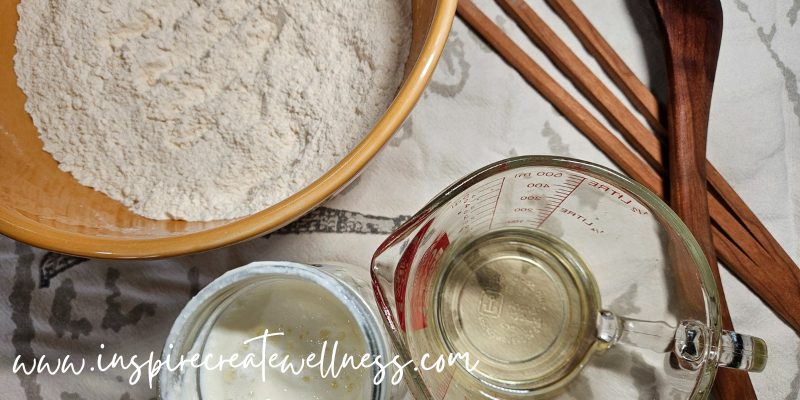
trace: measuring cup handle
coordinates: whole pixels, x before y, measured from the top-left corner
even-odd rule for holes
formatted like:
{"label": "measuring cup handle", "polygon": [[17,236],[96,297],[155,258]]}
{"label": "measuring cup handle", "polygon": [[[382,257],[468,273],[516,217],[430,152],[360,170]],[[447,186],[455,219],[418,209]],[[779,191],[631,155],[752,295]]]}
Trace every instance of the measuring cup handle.
{"label": "measuring cup handle", "polygon": [[[754,372],[761,372],[766,366],[768,355],[766,343],[762,339],[729,331],[723,330],[717,342],[710,345],[707,356],[708,362],[715,362],[717,366]],[[676,330],[674,345],[674,352],[678,358],[681,365],[699,366],[705,358],[705,348],[709,335],[706,326],[694,321],[682,322]]]}
{"label": "measuring cup handle", "polygon": [[662,353],[670,352],[675,338],[676,329],[665,322],[656,322],[620,317],[609,311],[603,310],[598,314],[598,339],[603,347],[609,347],[619,344],[625,344]]}
{"label": "measuring cup handle", "polygon": [[723,330],[717,343],[708,346],[710,335],[706,326],[696,321],[684,321],[676,328],[662,321],[656,322],[620,317],[605,309],[598,314],[598,339],[603,347],[609,347],[618,344],[625,344],[662,353],[674,352],[680,367],[690,370],[696,370],[705,362],[715,362],[718,367],[732,368],[754,372],[762,372],[766,365],[768,357],[767,344],[759,338]]}
{"label": "measuring cup handle", "polygon": [[762,372],[767,364],[768,354],[766,343],[760,338],[723,330],[721,336],[720,344],[716,350],[717,356],[717,365],[721,367],[745,370],[752,372]]}

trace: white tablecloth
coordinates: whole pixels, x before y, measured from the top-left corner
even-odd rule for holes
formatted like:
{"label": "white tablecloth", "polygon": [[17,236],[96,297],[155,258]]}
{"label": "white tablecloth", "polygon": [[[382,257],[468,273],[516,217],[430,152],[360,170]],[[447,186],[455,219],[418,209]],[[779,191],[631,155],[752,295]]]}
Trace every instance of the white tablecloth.
{"label": "white tablecloth", "polygon": [[[15,356],[95,360],[97,354],[147,357],[152,350],[157,357],[175,317],[197,291],[225,271],[257,260],[342,261],[366,268],[375,249],[393,229],[454,180],[486,164],[514,155],[549,154],[580,158],[617,168],[595,147],[457,18],[435,76],[407,122],[355,183],[318,210],[282,231],[235,246],[202,254],[158,261],[99,261],[60,256],[0,236],[0,366],[0,397],[7,399],[152,399],[156,393],[143,380],[132,386],[128,382],[131,370],[29,376],[11,371]],[[800,95],[796,73],[800,71],[800,0],[723,0],[725,28],[711,114],[708,156],[794,259],[800,261],[800,180]],[[722,268],[723,281],[736,330],[764,338],[770,346],[770,361],[765,373],[750,375],[761,399],[800,399],[800,353],[798,336],[737,279]],[[640,78],[654,90],[663,103],[666,96],[662,49],[648,0],[576,0],[579,6]],[[578,94],[492,0],[480,0],[476,4],[573,93]],[[610,82],[565,26],[541,0],[527,0],[551,26],[610,86]]]}

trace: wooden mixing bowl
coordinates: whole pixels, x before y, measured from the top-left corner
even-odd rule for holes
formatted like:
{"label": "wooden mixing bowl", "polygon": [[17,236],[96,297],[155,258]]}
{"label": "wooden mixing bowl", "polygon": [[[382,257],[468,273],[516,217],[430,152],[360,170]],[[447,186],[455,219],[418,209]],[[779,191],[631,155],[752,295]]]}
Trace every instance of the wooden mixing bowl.
{"label": "wooden mixing bowl", "polygon": [[101,193],[80,184],[69,173],[61,171],[50,154],[44,151],[38,132],[24,108],[26,97],[17,85],[14,63],[18,0],[0,1],[0,233],[22,242],[61,253],[87,257],[120,259],[169,257],[208,250],[236,243],[276,230],[305,214],[334,194],[357,175],[367,163],[399,128],[421,95],[431,76],[446,42],[455,12],[457,0],[413,0],[413,29],[410,55],[405,70],[404,81],[396,97],[381,119],[357,147],[332,169],[303,190],[257,214],[237,219],[207,222],[161,221],[144,218],[129,211],[125,206]]}

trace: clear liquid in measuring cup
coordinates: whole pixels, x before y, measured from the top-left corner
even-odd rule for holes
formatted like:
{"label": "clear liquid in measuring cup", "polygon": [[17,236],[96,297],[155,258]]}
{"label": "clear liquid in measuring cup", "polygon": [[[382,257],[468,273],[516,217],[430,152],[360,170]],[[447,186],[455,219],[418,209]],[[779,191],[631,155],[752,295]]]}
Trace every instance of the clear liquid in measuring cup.
{"label": "clear liquid in measuring cup", "polygon": [[587,353],[578,348],[593,345],[596,332],[596,307],[594,289],[588,270],[578,254],[565,243],[540,230],[529,228],[508,228],[489,231],[463,243],[453,243],[443,255],[440,265],[439,289],[433,305],[435,324],[448,353],[469,353],[471,362],[479,361],[478,366],[469,373],[475,378],[504,388],[529,390],[556,385],[570,377],[581,365]]}

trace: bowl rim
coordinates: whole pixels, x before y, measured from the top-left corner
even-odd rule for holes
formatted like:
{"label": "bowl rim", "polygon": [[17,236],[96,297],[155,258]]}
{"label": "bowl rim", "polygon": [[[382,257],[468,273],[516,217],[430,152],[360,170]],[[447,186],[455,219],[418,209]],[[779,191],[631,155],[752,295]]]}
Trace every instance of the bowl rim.
{"label": "bowl rim", "polygon": [[239,243],[278,229],[301,217],[335,194],[359,174],[366,165],[400,127],[415,105],[427,85],[438,62],[450,33],[458,0],[438,0],[428,35],[417,60],[400,90],[386,112],[360,143],[329,171],[306,187],[284,200],[260,212],[208,230],[170,237],[142,239],[129,239],[106,237],[98,237],[63,231],[27,218],[19,214],[0,209],[0,233],[20,242],[59,253],[77,256],[102,259],[158,259],[207,251]]}

